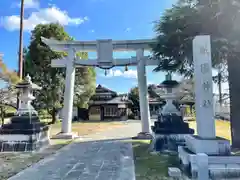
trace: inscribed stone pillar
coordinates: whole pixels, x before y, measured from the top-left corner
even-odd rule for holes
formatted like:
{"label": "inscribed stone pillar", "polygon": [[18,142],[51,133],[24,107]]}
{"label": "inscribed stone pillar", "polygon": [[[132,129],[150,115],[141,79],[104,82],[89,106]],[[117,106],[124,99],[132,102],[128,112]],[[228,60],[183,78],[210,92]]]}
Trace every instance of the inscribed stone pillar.
{"label": "inscribed stone pillar", "polygon": [[196,36],[193,41],[193,54],[194,66],[194,70],[195,98],[196,117],[197,125],[197,135],[203,138],[215,138],[215,123],[214,119],[213,100],[212,74],[211,50],[211,47],[210,36],[206,35],[202,36]]}

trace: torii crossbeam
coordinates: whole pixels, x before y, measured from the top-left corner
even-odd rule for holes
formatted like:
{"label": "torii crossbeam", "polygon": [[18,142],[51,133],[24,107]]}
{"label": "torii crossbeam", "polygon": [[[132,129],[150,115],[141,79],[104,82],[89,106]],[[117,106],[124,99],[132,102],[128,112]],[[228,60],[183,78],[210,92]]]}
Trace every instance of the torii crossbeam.
{"label": "torii crossbeam", "polygon": [[[115,66],[137,66],[138,84],[139,89],[140,105],[142,128],[142,133],[150,133],[150,115],[149,111],[148,98],[147,83],[145,66],[157,66],[160,62],[157,60],[149,59],[149,57],[144,55],[144,50],[151,50],[150,45],[156,42],[150,39],[144,40],[135,40],[117,41],[113,41],[110,39],[105,40],[89,41],[59,41],[51,39],[47,39],[42,37],[42,41],[47,45],[54,51],[63,52],[61,51],[68,52],[68,56],[63,59],[52,60],[51,65],[53,67],[66,67],[66,78],[65,82],[64,103],[64,118],[62,124],[62,133],[69,135],[71,134],[72,111],[73,105],[74,84],[75,78],[75,68],[83,66],[90,66],[99,67],[103,69],[107,69],[111,68]],[[113,51],[136,51],[136,57],[127,58],[123,59],[113,59]],[[81,52],[97,51],[97,59],[86,59],[84,60],[76,56],[76,52]]]}

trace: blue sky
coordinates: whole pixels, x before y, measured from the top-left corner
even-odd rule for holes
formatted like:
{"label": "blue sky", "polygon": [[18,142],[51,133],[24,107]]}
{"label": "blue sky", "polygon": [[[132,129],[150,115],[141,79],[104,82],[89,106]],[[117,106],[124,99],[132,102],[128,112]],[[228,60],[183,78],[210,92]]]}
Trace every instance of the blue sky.
{"label": "blue sky", "polygon": [[[141,39],[152,38],[156,35],[153,30],[154,21],[158,20],[166,8],[170,8],[172,4],[175,0],[100,0],[73,0],[69,1],[63,0],[25,0],[24,42],[24,46],[28,46],[29,42],[30,32],[36,24],[41,23],[55,22],[57,21],[64,25],[67,32],[77,40],[82,40],[111,39],[115,40],[132,39]],[[1,41],[0,46],[0,52],[4,54],[4,61],[10,69],[17,69],[17,55],[19,39],[19,17],[20,11],[19,4],[20,0],[0,0],[0,8],[1,6],[0,15],[1,19],[0,28],[0,37]],[[97,69],[97,84],[101,84],[120,93],[124,92],[128,92],[131,87],[137,85],[136,68],[130,67],[128,72],[124,72],[124,68],[114,68],[108,72],[108,76],[104,76],[104,71]],[[164,73],[156,73],[152,72],[153,67],[147,67],[148,84],[153,83],[158,84],[162,82],[164,78]],[[117,54],[116,57],[128,57],[135,53],[123,53],[121,54]],[[176,75],[175,79],[180,79]]]}

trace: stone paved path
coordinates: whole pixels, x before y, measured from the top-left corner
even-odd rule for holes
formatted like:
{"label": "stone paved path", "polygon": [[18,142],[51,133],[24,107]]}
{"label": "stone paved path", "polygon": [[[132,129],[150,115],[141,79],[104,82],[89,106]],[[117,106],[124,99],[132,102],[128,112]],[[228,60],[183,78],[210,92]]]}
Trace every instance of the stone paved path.
{"label": "stone paved path", "polygon": [[119,140],[106,140],[111,139],[128,138],[136,135],[140,131],[140,127],[139,123],[129,123],[125,128],[119,128],[96,134],[87,136],[84,138],[85,142],[76,142],[69,145],[60,150],[59,152],[52,156],[43,160],[29,168],[23,171],[8,180],[79,180],[135,180],[134,165],[133,159],[132,144],[128,142],[126,142]]}

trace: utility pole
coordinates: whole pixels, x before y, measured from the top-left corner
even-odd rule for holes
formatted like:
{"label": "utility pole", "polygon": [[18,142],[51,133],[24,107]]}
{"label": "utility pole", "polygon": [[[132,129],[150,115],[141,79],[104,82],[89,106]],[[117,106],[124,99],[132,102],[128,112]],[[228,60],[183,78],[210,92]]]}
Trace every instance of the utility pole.
{"label": "utility pole", "polygon": [[[23,28],[24,12],[24,0],[21,0],[21,4],[20,17],[20,27],[19,42],[18,61],[18,73],[20,80],[20,82],[23,78]],[[19,108],[20,104],[19,97],[19,93],[17,96],[17,108]]]}
{"label": "utility pole", "polygon": [[19,42],[19,50],[18,65],[18,74],[21,81],[23,77],[23,28],[24,12],[24,0],[21,0],[21,5],[20,20],[20,27]]}

